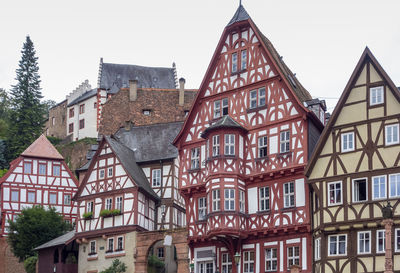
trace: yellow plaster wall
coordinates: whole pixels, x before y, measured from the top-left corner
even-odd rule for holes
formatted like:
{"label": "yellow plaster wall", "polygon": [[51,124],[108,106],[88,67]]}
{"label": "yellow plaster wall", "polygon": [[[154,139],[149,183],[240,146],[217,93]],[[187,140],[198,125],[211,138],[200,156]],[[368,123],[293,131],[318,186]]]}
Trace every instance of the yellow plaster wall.
{"label": "yellow plaster wall", "polygon": [[[358,165],[353,163],[358,163],[362,153],[361,151],[359,152],[350,152],[342,154],[339,156],[348,173],[350,173],[354,172],[357,166]],[[343,174],[338,172],[338,175]],[[359,144],[358,144],[357,147],[361,145]],[[339,169],[338,170],[339,172]]]}
{"label": "yellow plaster wall", "polygon": [[363,120],[366,120],[366,102],[362,102],[364,103],[359,103],[354,105],[346,106],[342,108],[336,121],[335,125],[342,125],[351,123]]}
{"label": "yellow plaster wall", "polygon": [[394,268],[392,269],[396,270],[400,270],[400,255],[394,255],[393,261],[394,265]]}
{"label": "yellow plaster wall", "polygon": [[360,75],[358,79],[357,80],[355,85],[367,84],[366,83],[366,66],[365,64]]}
{"label": "yellow plaster wall", "polygon": [[369,111],[369,119],[379,118],[384,116],[384,105],[382,105],[382,106],[374,108],[371,108],[367,111]]}
{"label": "yellow plaster wall", "polygon": [[397,158],[397,157],[400,152],[400,146],[389,146],[379,149],[381,155],[387,167],[393,167]]}
{"label": "yellow plaster wall", "polygon": [[[330,157],[323,157],[325,158],[320,158],[317,160],[315,165],[311,173],[309,178],[311,179],[315,178],[319,178],[323,177],[328,164],[330,159]],[[334,173],[331,172],[327,174],[330,176]]]}
{"label": "yellow plaster wall", "polygon": [[385,256],[375,256],[376,261],[375,270],[378,271],[384,271],[385,269]]}
{"label": "yellow plaster wall", "polygon": [[373,66],[374,65],[370,65],[370,82],[372,83],[382,81],[382,79],[377,72]]}
{"label": "yellow plaster wall", "polygon": [[353,88],[350,93],[346,101],[346,103],[350,103],[355,102],[366,100],[366,86],[362,86],[362,87]]}
{"label": "yellow plaster wall", "polygon": [[[371,123],[371,133],[372,141],[375,142],[377,138],[377,136],[379,132],[381,124],[381,122],[375,122]],[[378,146],[379,145],[383,144],[383,131],[381,131],[380,134],[378,142]]]}
{"label": "yellow plaster wall", "polygon": [[[388,88],[390,87],[386,87],[386,94],[387,102],[386,100],[387,110],[387,115],[389,116],[394,115],[398,115],[400,111],[400,107],[399,103],[392,93],[392,91]],[[396,91],[398,92],[397,89]]]}
{"label": "yellow plaster wall", "polygon": [[321,155],[325,155],[330,154],[333,152],[332,145],[332,136],[331,133],[324,144],[324,146],[322,150],[321,151]]}
{"label": "yellow plaster wall", "polygon": [[[373,257],[367,257],[363,258],[359,256],[360,261],[364,264],[366,269],[369,270],[373,269]],[[364,269],[364,268],[361,263],[358,262],[357,265],[357,272],[365,272]]]}

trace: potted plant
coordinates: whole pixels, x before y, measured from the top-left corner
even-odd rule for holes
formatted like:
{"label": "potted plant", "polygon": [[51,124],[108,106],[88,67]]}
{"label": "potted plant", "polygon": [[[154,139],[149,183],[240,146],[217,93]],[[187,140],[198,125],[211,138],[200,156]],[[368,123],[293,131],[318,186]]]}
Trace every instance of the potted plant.
{"label": "potted plant", "polygon": [[107,209],[103,209],[105,210],[101,210],[100,215],[102,217],[108,217],[112,216],[111,211]]}
{"label": "potted plant", "polygon": [[93,215],[93,212],[87,212],[83,214],[82,217],[86,220],[92,219]]}
{"label": "potted plant", "polygon": [[121,211],[118,209],[114,209],[110,211],[110,212],[112,216],[116,216],[121,214]]}

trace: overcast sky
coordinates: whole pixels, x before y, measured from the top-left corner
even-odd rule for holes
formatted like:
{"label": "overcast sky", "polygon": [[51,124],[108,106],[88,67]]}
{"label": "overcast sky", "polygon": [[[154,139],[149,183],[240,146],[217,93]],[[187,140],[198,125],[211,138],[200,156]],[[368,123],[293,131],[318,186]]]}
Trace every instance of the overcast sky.
{"label": "overcast sky", "polygon": [[[104,58],[104,62],[121,63],[151,66],[171,67],[174,61],[177,66],[178,77],[185,77],[187,88],[198,88],[202,80],[224,28],[238,7],[238,0],[139,0],[89,1],[20,0],[16,1],[1,1],[0,6],[0,87],[9,90],[11,85],[15,83],[15,71],[21,56],[20,52],[26,35],[30,35],[36,48],[40,70],[44,98],[60,101],[83,81],[87,79],[96,88],[100,56]],[[368,46],[396,85],[400,86],[400,1],[344,0],[327,1],[319,0],[278,0],[243,0],[243,5],[258,27],[272,42],[286,63],[314,97],[326,99],[331,112],[365,47]]]}

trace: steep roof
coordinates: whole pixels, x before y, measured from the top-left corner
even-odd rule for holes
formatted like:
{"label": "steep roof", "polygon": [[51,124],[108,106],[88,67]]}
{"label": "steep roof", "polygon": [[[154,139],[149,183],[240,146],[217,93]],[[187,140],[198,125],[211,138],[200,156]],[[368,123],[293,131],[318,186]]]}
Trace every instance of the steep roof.
{"label": "steep roof", "polygon": [[96,95],[97,95],[97,89],[92,89],[88,91],[82,94],[82,95],[75,99],[66,106],[69,107],[77,104],[83,101]]}
{"label": "steep roof", "polygon": [[210,132],[217,129],[226,128],[238,129],[243,131],[247,131],[246,129],[234,120],[228,115],[225,115],[220,119],[209,127],[205,129],[203,133],[201,135],[202,137],[206,137]]}
{"label": "steep roof", "polygon": [[395,85],[374,56],[368,47],[366,47],[343,92],[332,114],[329,119],[328,123],[323,131],[321,135],[314,151],[305,170],[305,175],[309,176],[322,150],[339,115],[351,91],[364,64],[369,60],[373,64],[377,71],[387,83],[391,90],[393,90],[393,94],[400,104],[400,93]]}
{"label": "steep roof", "polygon": [[109,136],[104,136],[105,139],[109,144],[111,148],[125,169],[128,173],[133,179],[139,188],[143,190],[153,197],[153,198],[158,200],[159,198],[151,187],[149,182],[142,169],[137,164],[135,159],[135,155],[133,151],[124,145],[120,143],[114,138]]}
{"label": "steep roof", "polygon": [[35,248],[34,250],[39,250],[55,246],[68,244],[70,242],[74,239],[75,233],[75,231],[73,230],[69,232],[56,238],[45,243]]}
{"label": "steep roof", "polygon": [[242,5],[240,5],[236,11],[234,15],[230,21],[227,26],[229,26],[237,22],[244,21],[248,19],[250,19],[250,17],[249,15]]}
{"label": "steep roof", "polygon": [[138,88],[155,88],[176,89],[175,68],[155,67],[150,67],[124,64],[102,63],[99,78],[100,76],[100,88],[106,90],[110,90],[115,84],[118,89],[129,87],[129,80],[138,80]]}
{"label": "steep roof", "polygon": [[43,134],[38,138],[20,155],[22,156],[35,157],[39,157],[55,159],[59,159],[63,160],[63,157],[50,142]]}
{"label": "steep roof", "polygon": [[137,162],[144,162],[174,158],[178,156],[178,152],[176,147],[171,144],[179,132],[184,122],[173,122],[171,123],[167,123],[144,126],[133,127],[128,131],[122,127],[115,135],[115,138],[129,148],[134,151],[135,158]]}

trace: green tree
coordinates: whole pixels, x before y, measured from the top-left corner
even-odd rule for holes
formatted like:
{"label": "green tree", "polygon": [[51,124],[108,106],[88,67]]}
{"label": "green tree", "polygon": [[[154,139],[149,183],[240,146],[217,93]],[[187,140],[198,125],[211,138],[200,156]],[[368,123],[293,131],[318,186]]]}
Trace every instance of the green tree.
{"label": "green tree", "polygon": [[57,213],[54,208],[49,209],[47,210],[41,206],[35,206],[31,208],[25,208],[14,222],[9,221],[9,234],[7,239],[13,253],[17,257],[22,261],[27,258],[34,255],[34,248],[55,238],[60,236],[72,228],[70,224],[68,224],[63,220],[62,216]]}
{"label": "green tree", "polygon": [[42,103],[43,106],[46,114],[46,118],[48,118],[49,114],[49,112],[50,108],[54,107],[57,104],[56,101],[49,99],[45,100]]}
{"label": "green tree", "polygon": [[126,267],[125,263],[121,262],[119,259],[115,259],[110,267],[105,270],[100,272],[101,273],[119,273],[126,272]]}
{"label": "green tree", "polygon": [[0,170],[3,169],[7,168],[8,166],[6,158],[6,142],[4,140],[0,139]]}
{"label": "green tree", "polygon": [[10,123],[8,139],[8,148],[10,152],[10,160],[15,158],[29,145],[36,139],[39,137],[42,132],[45,119],[45,110],[43,105],[40,101],[42,98],[40,83],[38,60],[34,46],[29,36],[27,36],[21,52],[22,56],[19,62],[19,66],[16,71],[16,78],[17,84],[13,86],[10,92],[11,102]]}
{"label": "green tree", "polygon": [[10,102],[8,95],[4,89],[0,88],[0,139],[5,139],[6,137],[9,125]]}
{"label": "green tree", "polygon": [[37,256],[33,256],[28,258],[24,261],[24,267],[26,272],[29,273],[36,273],[36,265],[38,258]]}

